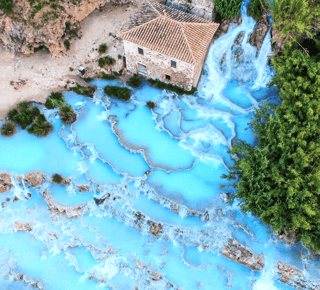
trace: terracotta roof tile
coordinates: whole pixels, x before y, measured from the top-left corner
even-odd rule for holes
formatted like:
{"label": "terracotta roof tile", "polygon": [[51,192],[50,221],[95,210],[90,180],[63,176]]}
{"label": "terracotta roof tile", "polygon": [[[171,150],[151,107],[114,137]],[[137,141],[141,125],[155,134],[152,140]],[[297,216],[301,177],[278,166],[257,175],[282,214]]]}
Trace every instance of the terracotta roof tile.
{"label": "terracotta roof tile", "polygon": [[204,56],[208,48],[219,25],[210,21],[166,6],[151,0],[149,0],[143,7],[142,11],[132,18],[132,20],[129,24],[129,30],[120,34],[119,37],[123,39],[159,52],[164,54],[189,63],[196,64],[200,62]]}

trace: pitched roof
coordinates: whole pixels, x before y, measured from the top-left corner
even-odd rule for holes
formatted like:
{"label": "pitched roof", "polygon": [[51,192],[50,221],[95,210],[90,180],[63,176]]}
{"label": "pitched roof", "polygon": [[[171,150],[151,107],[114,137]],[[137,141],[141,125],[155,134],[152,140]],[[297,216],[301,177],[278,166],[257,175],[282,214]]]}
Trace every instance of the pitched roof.
{"label": "pitched roof", "polygon": [[133,16],[124,31],[118,36],[123,39],[159,52],[164,54],[189,63],[196,64],[200,62],[205,54],[219,25],[210,21],[182,11],[168,7],[152,0],[147,0],[142,6],[141,11]]}

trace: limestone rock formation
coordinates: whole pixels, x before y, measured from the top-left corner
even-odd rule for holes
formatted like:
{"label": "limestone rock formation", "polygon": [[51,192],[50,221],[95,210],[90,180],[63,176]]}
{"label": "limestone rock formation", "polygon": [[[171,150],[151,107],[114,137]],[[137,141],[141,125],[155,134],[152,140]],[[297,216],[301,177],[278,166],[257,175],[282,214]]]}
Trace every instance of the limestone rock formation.
{"label": "limestone rock formation", "polygon": [[4,185],[0,183],[0,193],[3,193],[7,191],[7,187]]}
{"label": "limestone rock formation", "polygon": [[16,221],[14,225],[14,230],[15,232],[22,231],[31,231],[32,229],[31,225],[29,224],[31,223],[19,223],[19,221]]}
{"label": "limestone rock formation", "polygon": [[156,236],[163,232],[163,227],[161,223],[157,223],[153,221],[149,220],[148,219],[148,223],[150,224],[150,232],[151,234]]}
{"label": "limestone rock formation", "polygon": [[228,243],[226,243],[222,251],[222,255],[236,262],[244,265],[254,270],[262,270],[262,269],[264,265],[263,260],[264,256],[263,254],[259,255],[257,255],[253,253],[248,249],[240,244],[237,240],[233,239],[230,239]]}
{"label": "limestone rock formation", "polygon": [[250,36],[249,41],[253,46],[257,47],[257,51],[258,53],[260,49],[264,39],[266,35],[269,28],[268,13],[267,11],[264,11],[263,16],[261,20],[257,21],[253,31]]}
{"label": "limestone rock formation", "polygon": [[42,184],[46,181],[45,180],[43,172],[35,171],[33,172],[27,173],[24,177],[25,180],[31,184],[31,187],[34,187]]}
{"label": "limestone rock formation", "polygon": [[294,267],[283,263],[279,261],[277,265],[278,279],[282,282],[287,284],[287,285],[296,289],[313,290],[320,290],[320,283],[306,279],[307,278],[303,275],[302,271]]}
{"label": "limestone rock formation", "polygon": [[[49,2],[44,2],[44,6],[39,11],[35,8],[36,3],[31,5],[31,1],[25,0],[16,1],[13,10],[14,14],[5,15],[0,9],[0,42],[9,49],[26,54],[33,53],[36,48],[43,47],[48,49],[53,55],[57,56],[64,55],[67,49],[63,42],[66,40],[71,40],[79,33],[79,22],[85,18],[96,9],[111,1],[109,0],[101,0],[69,1],[59,2],[59,5],[52,6]],[[70,23],[67,28],[66,22]],[[112,0],[115,2],[120,2],[122,1]],[[75,30],[71,33],[68,33],[72,30]]]}
{"label": "limestone rock formation", "polygon": [[89,186],[87,185],[80,185],[77,187],[79,192],[82,192],[89,191]]}
{"label": "limestone rock formation", "polygon": [[7,172],[4,172],[0,173],[0,181],[3,182],[1,183],[10,187],[12,186],[11,179],[11,178],[10,174],[6,173]]}
{"label": "limestone rock formation", "polygon": [[296,235],[295,234],[292,230],[290,230],[290,234],[283,233],[281,234],[278,232],[277,231],[275,232],[278,236],[280,241],[284,240],[287,244],[291,246],[292,245],[296,244],[298,240],[297,239]]}

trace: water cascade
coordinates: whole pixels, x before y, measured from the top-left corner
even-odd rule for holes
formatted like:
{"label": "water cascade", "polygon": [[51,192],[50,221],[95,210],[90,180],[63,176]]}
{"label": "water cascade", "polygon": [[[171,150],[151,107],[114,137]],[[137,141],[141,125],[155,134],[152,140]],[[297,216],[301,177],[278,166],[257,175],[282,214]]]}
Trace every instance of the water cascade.
{"label": "water cascade", "polygon": [[[12,138],[0,137],[0,172],[9,172],[11,180],[10,190],[1,194],[0,223],[0,289],[30,289],[30,285],[43,289],[75,290],[84,289],[250,289],[292,289],[280,281],[276,266],[279,261],[297,267],[310,280],[320,276],[316,261],[308,258],[309,252],[300,244],[289,247],[255,217],[242,214],[237,203],[228,204],[228,191],[222,191],[218,186],[226,182],[219,177],[227,172],[227,167],[232,162],[227,152],[236,137],[254,144],[255,140],[248,125],[254,109],[264,101],[278,103],[277,90],[266,87],[275,73],[268,64],[267,54],[271,52],[270,30],[266,36],[259,52],[247,42],[256,22],[247,15],[248,0],[244,0],[241,8],[242,24],[233,23],[226,34],[215,41],[210,50],[198,92],[192,96],[181,96],[154,88],[145,83],[139,89],[133,89],[133,97],[128,103],[110,98],[102,92],[106,85],[123,85],[116,81],[98,80],[91,81],[98,88],[93,98],[80,96],[73,92],[65,92],[64,96],[77,112],[77,121],[71,125],[63,125],[56,110],[49,110],[37,104],[56,129],[46,138],[37,138],[20,129]],[[257,255],[263,254],[264,269],[256,271],[223,256],[222,251],[232,237]],[[43,182],[34,188],[27,182],[26,173],[40,171],[44,173]],[[54,185],[50,180],[55,172],[71,179],[68,185]],[[147,100],[155,102],[157,107],[151,111],[146,105]]]}

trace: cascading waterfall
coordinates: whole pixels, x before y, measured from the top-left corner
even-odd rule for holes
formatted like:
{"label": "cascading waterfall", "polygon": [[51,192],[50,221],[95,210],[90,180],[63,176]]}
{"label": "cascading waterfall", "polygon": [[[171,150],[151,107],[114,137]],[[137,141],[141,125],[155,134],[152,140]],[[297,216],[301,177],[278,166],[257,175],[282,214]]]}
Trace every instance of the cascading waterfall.
{"label": "cascading waterfall", "polygon": [[[5,171],[11,173],[12,187],[8,192],[1,194],[0,225],[0,281],[1,289],[30,289],[30,285],[43,289],[228,289],[292,289],[280,281],[275,269],[278,261],[303,269],[306,276],[312,280],[320,275],[316,262],[308,258],[309,252],[300,244],[289,247],[252,215],[243,216],[237,203],[228,204],[228,193],[220,190],[219,185],[225,182],[220,177],[232,163],[228,152],[235,137],[254,144],[255,140],[248,125],[254,110],[264,101],[278,103],[276,89],[266,87],[275,73],[268,65],[267,54],[271,52],[269,30],[259,52],[247,42],[256,22],[247,15],[248,0],[244,0],[241,8],[242,24],[233,23],[226,34],[215,41],[210,50],[198,92],[193,96],[180,96],[153,88],[145,82],[141,88],[133,89],[133,99],[127,103],[107,97],[102,90],[107,85],[123,85],[116,81],[96,80],[91,82],[98,87],[93,100],[68,91],[63,94],[75,110],[78,119],[73,125],[62,125],[56,110],[48,110],[37,104],[56,129],[47,138],[37,138],[21,130],[11,138],[0,137],[0,172]],[[231,236],[257,254],[264,254],[264,268],[260,271],[254,271],[222,256],[221,251]],[[46,174],[44,183],[34,188],[30,187],[22,175],[37,170]],[[57,172],[71,179],[69,185],[53,185],[49,177]],[[152,111],[144,104],[151,100],[158,105]],[[16,223],[28,224],[29,229],[19,230]],[[80,185],[87,186],[88,191],[77,190]],[[15,195],[20,200],[13,202]],[[243,39],[237,38],[241,32]]]}

